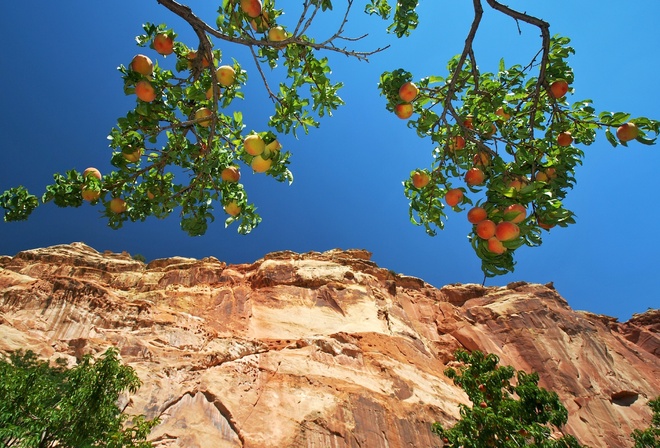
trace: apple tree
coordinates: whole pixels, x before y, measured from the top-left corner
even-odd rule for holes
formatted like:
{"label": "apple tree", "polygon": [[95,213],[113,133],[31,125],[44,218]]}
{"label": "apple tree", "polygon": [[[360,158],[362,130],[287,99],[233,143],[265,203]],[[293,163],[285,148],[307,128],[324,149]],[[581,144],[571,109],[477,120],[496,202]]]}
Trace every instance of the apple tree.
{"label": "apple tree", "polygon": [[[40,203],[52,202],[61,207],[77,207],[86,202],[101,206],[111,228],[120,228],[125,221],[143,221],[149,216],[164,218],[177,211],[183,230],[191,235],[203,235],[220,207],[227,226],[237,222],[238,233],[250,233],[261,221],[240,179],[246,170],[290,184],[294,178],[288,167],[292,154],[278,142],[278,135],[307,132],[344,103],[339,95],[343,82],[332,78],[328,54],[340,54],[359,61],[387,48],[359,49],[362,36],[346,35],[348,17],[359,12],[353,0],[343,2],[337,29],[324,36],[312,24],[322,22],[335,6],[331,0],[306,0],[295,6],[272,0],[221,0],[214,22],[205,20],[189,7],[172,0],[156,1],[189,24],[197,37],[197,42],[182,42],[168,25],[144,24],[144,33],[136,38],[141,52],[128,64],[120,66],[125,94],[135,96],[135,107],[119,119],[109,134],[113,172],[101,173],[95,169],[57,173],[40,199],[19,185],[0,194],[5,220],[25,220]],[[573,213],[562,202],[575,182],[575,168],[583,159],[583,147],[593,143],[601,129],[611,145],[653,144],[660,129],[660,122],[622,112],[597,112],[590,99],[573,99],[574,74],[567,60],[574,51],[567,37],[551,35],[549,23],[491,0],[472,0],[474,18],[462,52],[448,61],[447,68],[417,79],[403,67],[382,73],[379,84],[386,108],[407,121],[407,125],[433,144],[429,167],[413,171],[404,184],[404,192],[410,201],[410,220],[431,235],[444,226],[448,208],[458,211],[469,206],[470,240],[487,277],[513,271],[516,248],[541,245],[543,232],[574,223]],[[485,5],[517,21],[539,28],[539,51],[530,61],[508,65],[502,60],[495,71],[481,70],[473,46]],[[425,21],[418,13],[418,0],[370,0],[361,3],[365,13],[383,17],[391,34],[403,39]],[[258,129],[247,129],[244,118],[249,112],[240,105],[247,80],[262,83],[273,108],[269,120]],[[246,48],[250,58],[240,61],[224,57],[221,45]],[[293,20],[283,20],[284,9]]]}

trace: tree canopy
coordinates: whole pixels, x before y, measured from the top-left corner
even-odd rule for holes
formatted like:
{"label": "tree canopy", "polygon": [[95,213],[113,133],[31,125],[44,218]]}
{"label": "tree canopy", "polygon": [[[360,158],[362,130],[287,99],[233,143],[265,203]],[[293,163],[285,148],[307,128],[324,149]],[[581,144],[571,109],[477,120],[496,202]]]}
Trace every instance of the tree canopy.
{"label": "tree canopy", "polygon": [[[54,174],[54,182],[39,199],[21,186],[8,189],[0,197],[6,220],[24,220],[41,201],[65,207],[78,207],[86,201],[102,205],[110,227],[119,228],[127,221],[141,221],[152,215],[163,219],[177,210],[183,230],[192,235],[202,235],[221,207],[227,226],[236,223],[239,233],[250,233],[262,220],[240,180],[241,170],[249,169],[286,183],[294,180],[288,164],[293,155],[278,143],[278,135],[310,131],[344,102],[338,93],[346,80],[334,80],[327,54],[338,54],[362,61],[387,48],[359,49],[363,36],[346,35],[345,26],[350,16],[364,12],[384,18],[390,32],[403,39],[430,20],[418,15],[419,2],[375,0],[358,5],[353,0],[339,5],[327,0],[307,0],[296,6],[249,0],[221,2],[214,21],[198,16],[192,8],[170,0],[157,1],[190,25],[198,37],[198,42],[179,42],[175,31],[165,24],[147,24],[137,40],[141,54],[120,69],[126,95],[135,96],[135,107],[119,119],[109,135],[114,172],[103,174],[94,169]],[[541,245],[543,232],[574,223],[573,213],[563,203],[575,180],[575,170],[584,156],[581,147],[593,144],[600,130],[612,145],[652,144],[660,129],[659,121],[622,112],[598,111],[589,99],[573,99],[571,85],[575,77],[568,60],[574,51],[567,36],[552,36],[549,23],[493,0],[473,0],[473,21],[462,50],[442,71],[416,78],[403,67],[382,73],[379,84],[386,108],[404,120],[422,138],[427,138],[434,144],[428,167],[414,170],[404,182],[404,193],[410,201],[410,220],[431,235],[443,228],[449,211],[470,208],[468,218],[473,225],[469,237],[486,277],[513,271],[516,248]],[[538,53],[530,60],[509,64],[502,60],[496,73],[481,72],[473,44],[485,7],[539,29]],[[239,101],[248,80],[263,83],[273,108],[269,121],[264,129],[247,129]],[[343,10],[339,26],[328,35],[316,35],[314,26],[337,7]],[[217,43],[248,48],[252,60],[226,60]],[[284,22],[284,13],[298,18]]]}

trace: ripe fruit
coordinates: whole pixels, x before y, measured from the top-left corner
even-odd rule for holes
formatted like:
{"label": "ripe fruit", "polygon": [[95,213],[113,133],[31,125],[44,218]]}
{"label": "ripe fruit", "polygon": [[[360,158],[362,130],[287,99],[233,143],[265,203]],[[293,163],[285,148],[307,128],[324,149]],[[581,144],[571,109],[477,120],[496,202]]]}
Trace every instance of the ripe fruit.
{"label": "ripe fruit", "polygon": [[225,205],[224,208],[225,212],[231,216],[236,216],[241,213],[241,208],[236,202],[232,201]]}
{"label": "ripe fruit", "polygon": [[150,58],[141,54],[137,54],[132,60],[129,66],[131,70],[139,73],[145,76],[151,76],[153,73],[153,64]]}
{"label": "ripe fruit", "polygon": [[480,384],[478,387],[479,391],[483,392],[484,390],[485,392],[486,388],[485,384]]}
{"label": "ripe fruit", "polygon": [[487,216],[487,213],[485,209],[481,207],[475,207],[468,211],[467,216],[468,221],[473,224],[477,224],[482,221],[486,220]]}
{"label": "ripe fruit", "polygon": [[268,40],[272,42],[279,42],[283,41],[287,38],[287,34],[284,28],[280,26],[275,26],[277,27],[270,28],[268,32]]}
{"label": "ripe fruit", "polygon": [[466,172],[465,177],[465,181],[467,185],[471,186],[480,185],[484,183],[485,179],[485,174],[481,169],[477,168],[472,168]]}
{"label": "ripe fruit", "polygon": [[639,132],[638,129],[634,123],[628,122],[617,128],[616,134],[621,142],[626,142],[637,138]]}
{"label": "ripe fruit", "polygon": [[557,136],[557,144],[562,147],[565,147],[570,145],[574,141],[570,132],[566,131],[561,133]]}
{"label": "ripe fruit", "polygon": [[492,221],[487,219],[478,223],[475,230],[478,236],[483,239],[487,240],[495,236],[496,224]]}
{"label": "ripe fruit", "polygon": [[568,83],[564,80],[557,80],[551,84],[550,88],[552,96],[557,99],[561,98],[567,93],[568,89]]}
{"label": "ripe fruit", "polygon": [[[188,60],[188,69],[192,68],[193,64],[193,62],[197,57],[197,51],[193,50],[186,55],[186,57]],[[208,59],[204,56],[201,63],[202,67],[207,67],[210,65]]]}
{"label": "ripe fruit", "polygon": [[138,148],[133,151],[129,153],[125,152],[122,151],[122,156],[129,162],[134,163],[138,161],[142,155],[142,148]]}
{"label": "ripe fruit", "polygon": [[499,107],[496,111],[495,114],[501,117],[505,120],[508,120],[511,116],[510,114],[505,111],[503,107]]}
{"label": "ripe fruit", "polygon": [[538,171],[535,175],[535,180],[541,182],[547,182],[549,179],[548,175],[544,172],[542,171]]}
{"label": "ripe fruit", "polygon": [[280,142],[276,140],[274,140],[266,145],[265,150],[265,151],[270,152],[278,151],[282,149],[282,146]]}
{"label": "ripe fruit", "polygon": [[102,176],[99,170],[93,167],[89,167],[84,170],[82,174],[84,179],[87,179],[92,177],[101,180]]}
{"label": "ripe fruit", "polygon": [[402,101],[409,103],[415,99],[419,93],[419,89],[414,83],[410,82],[406,82],[400,87],[399,92],[399,96]]}
{"label": "ripe fruit", "polygon": [[109,207],[112,213],[119,214],[124,212],[127,208],[126,204],[124,200],[120,198],[113,198],[110,202]]}
{"label": "ripe fruit", "polygon": [[[503,254],[507,249],[496,237],[492,237],[488,239],[487,243],[488,249],[491,253],[498,254]],[[486,406],[481,406],[484,407]]]}
{"label": "ripe fruit", "polygon": [[235,80],[236,73],[233,67],[228,65],[220,66],[216,71],[216,79],[222,86],[227,87],[233,84]]}
{"label": "ripe fruit", "polygon": [[413,113],[413,108],[412,104],[408,103],[402,103],[395,106],[395,113],[399,118],[403,119],[407,119],[411,117]]}
{"label": "ripe fruit", "polygon": [[194,116],[195,120],[201,120],[197,122],[200,126],[204,126],[207,127],[211,125],[212,121],[211,117],[212,113],[212,111],[206,107],[202,107],[196,111]]}
{"label": "ripe fruit", "polygon": [[100,190],[95,189],[87,186],[83,186],[81,193],[83,200],[91,202],[98,199],[100,196]]}
{"label": "ripe fruit", "polygon": [[537,222],[539,226],[540,227],[546,230],[549,230],[554,227],[554,225],[550,225],[545,223],[539,219],[537,217]]}
{"label": "ripe fruit", "polygon": [[425,187],[430,181],[430,177],[426,172],[422,171],[416,171],[412,176],[412,182],[415,188],[420,189]]}
{"label": "ripe fruit", "polygon": [[159,54],[164,55],[170,55],[173,51],[173,39],[164,33],[161,33],[156,35],[153,41],[153,47]]}
{"label": "ripe fruit", "polygon": [[264,159],[261,155],[257,155],[252,159],[251,166],[254,171],[260,173],[266,172],[272,165],[272,159]]}
{"label": "ripe fruit", "polygon": [[526,213],[527,213],[526,209],[523,205],[519,204],[513,204],[509,206],[504,210],[504,220],[514,223],[519,223],[523,221],[526,217]]}
{"label": "ripe fruit", "polygon": [[486,408],[488,406],[487,403],[482,401],[483,402],[480,402],[479,406],[482,408]]}
{"label": "ripe fruit", "polygon": [[469,129],[473,129],[473,116],[469,115],[468,115],[464,121],[462,125]]}
{"label": "ripe fruit", "polygon": [[240,6],[243,12],[247,15],[252,18],[256,18],[261,15],[262,11],[262,4],[261,0],[240,0]]}
{"label": "ripe fruit", "polygon": [[551,179],[555,179],[557,176],[556,169],[553,167],[549,167],[544,171],[550,180]]}
{"label": "ripe fruit", "polygon": [[490,165],[490,161],[491,159],[490,155],[486,152],[479,152],[473,156],[473,164],[475,165],[486,166]]}
{"label": "ripe fruit", "polygon": [[500,241],[509,241],[514,239],[518,237],[520,233],[520,229],[515,223],[507,221],[503,221],[496,225],[495,236]]}
{"label": "ripe fruit", "polygon": [[261,16],[257,17],[250,21],[250,24],[253,30],[257,32],[262,33],[268,29],[269,25],[268,20],[269,22],[269,16],[267,12],[263,11]]}
{"label": "ripe fruit", "polygon": [[457,188],[455,189],[449,190],[445,195],[445,200],[447,204],[448,205],[452,207],[456,206],[463,198],[463,191]]}
{"label": "ripe fruit", "polygon": [[247,136],[244,140],[244,146],[247,153],[251,155],[255,156],[259,155],[263,153],[265,148],[265,144],[263,140],[258,134],[252,134]]}
{"label": "ripe fruit", "polygon": [[520,191],[527,183],[527,179],[519,178],[515,178],[508,183],[508,186],[515,189],[515,190]]}
{"label": "ripe fruit", "polygon": [[221,178],[223,181],[232,182],[238,182],[240,178],[240,172],[238,168],[238,167],[233,166],[229,166],[222,170],[221,174]]}
{"label": "ripe fruit", "polygon": [[135,88],[135,93],[138,98],[139,99],[145,102],[151,102],[155,100],[156,94],[155,90],[149,81],[145,80],[141,80],[136,83]]}
{"label": "ripe fruit", "polygon": [[454,150],[460,150],[464,148],[465,146],[465,141],[464,137],[460,136],[453,136],[449,144],[449,149],[453,151]]}

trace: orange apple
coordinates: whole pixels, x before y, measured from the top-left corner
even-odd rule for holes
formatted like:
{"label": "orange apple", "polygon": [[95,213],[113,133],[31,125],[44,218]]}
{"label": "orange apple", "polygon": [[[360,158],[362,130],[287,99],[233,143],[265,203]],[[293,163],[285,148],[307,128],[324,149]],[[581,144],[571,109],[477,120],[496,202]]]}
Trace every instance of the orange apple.
{"label": "orange apple", "polygon": [[83,200],[90,202],[97,200],[100,196],[100,190],[90,187],[86,185],[83,185],[81,192],[81,193]]}
{"label": "orange apple", "polygon": [[96,178],[100,180],[102,179],[102,176],[99,170],[93,167],[87,167],[83,172],[83,178],[86,179],[92,177]]}
{"label": "orange apple", "polygon": [[261,155],[257,155],[252,159],[251,166],[254,171],[258,173],[262,173],[267,171],[272,165],[272,159],[264,159]]}
{"label": "orange apple", "polygon": [[[192,68],[193,64],[193,62],[197,57],[197,51],[193,50],[192,50],[187,53],[186,57],[188,60],[188,69]],[[208,59],[204,56],[201,63],[202,67],[207,67],[210,65]]]}
{"label": "orange apple", "polygon": [[195,112],[194,119],[197,120],[197,124],[207,127],[211,125],[212,121],[211,116],[213,113],[211,110],[205,107],[202,107]]}
{"label": "orange apple", "polygon": [[282,150],[282,146],[281,144],[278,140],[274,140],[271,142],[265,145],[265,151],[266,151],[270,153],[276,151]]}
{"label": "orange apple", "polygon": [[449,149],[453,151],[456,150],[460,150],[464,148],[466,143],[464,137],[460,136],[453,136],[450,141],[449,145]]}
{"label": "orange apple", "polygon": [[230,182],[238,182],[240,178],[240,172],[237,166],[230,166],[225,168],[224,168],[221,173],[221,178],[223,181]]}
{"label": "orange apple", "polygon": [[570,145],[574,141],[570,132],[566,131],[561,133],[557,136],[557,144],[562,147],[566,147]]}
{"label": "orange apple", "polygon": [[488,239],[487,243],[488,249],[491,253],[498,254],[502,254],[507,251],[507,249],[502,243],[502,242],[495,237],[492,237]]}
{"label": "orange apple", "polygon": [[515,189],[515,190],[520,191],[523,187],[527,185],[528,182],[527,179],[521,178],[515,178],[510,181],[509,180],[508,186]]}
{"label": "orange apple", "polygon": [[150,58],[141,54],[137,54],[132,60],[129,66],[131,70],[139,73],[145,76],[151,76],[153,73],[153,64]]}
{"label": "orange apple", "polygon": [[496,229],[496,224],[491,220],[486,219],[478,223],[475,230],[478,236],[483,239],[487,240],[494,237]]}
{"label": "orange apple", "polygon": [[522,222],[526,218],[527,212],[526,208],[520,204],[513,204],[505,208],[504,212],[505,220],[514,223],[518,223]]}
{"label": "orange apple", "polygon": [[153,47],[159,54],[164,55],[169,55],[173,53],[173,39],[165,33],[160,33],[155,36],[153,43]]}
{"label": "orange apple", "polygon": [[520,229],[515,223],[508,221],[503,221],[496,225],[495,236],[500,241],[509,241],[514,239],[518,237],[520,233]]}
{"label": "orange apple", "polygon": [[138,98],[139,99],[145,102],[150,102],[154,101],[156,97],[156,93],[154,88],[149,81],[145,80],[141,80],[136,83],[135,88],[135,93]]}
{"label": "orange apple", "polygon": [[473,164],[479,166],[486,166],[490,165],[491,157],[489,153],[481,151],[483,152],[479,152],[473,156]]}
{"label": "orange apple", "polygon": [[119,214],[125,212],[127,208],[126,204],[124,200],[120,198],[113,198],[110,202],[109,207],[112,213]]}
{"label": "orange apple", "polygon": [[547,182],[549,179],[548,175],[544,172],[542,171],[538,171],[535,175],[535,180],[541,182]]}
{"label": "orange apple", "polygon": [[478,223],[487,219],[487,213],[485,209],[481,207],[475,207],[468,211],[467,216],[468,221],[473,224],[478,224]]}
{"label": "orange apple", "polygon": [[562,98],[568,91],[568,83],[564,80],[557,80],[550,85],[550,90],[553,97],[557,99]]}
{"label": "orange apple", "polygon": [[227,65],[219,67],[216,71],[216,79],[222,86],[227,87],[233,84],[235,80],[236,73],[234,67]]}
{"label": "orange apple", "polygon": [[251,28],[255,31],[261,33],[265,32],[269,27],[269,16],[266,11],[262,11],[261,16],[257,17],[250,21]]}
{"label": "orange apple", "polygon": [[547,175],[549,179],[555,179],[557,176],[556,169],[553,167],[549,167],[544,170],[544,171],[546,175]]}
{"label": "orange apple", "polygon": [[232,201],[225,205],[224,208],[225,212],[231,216],[237,216],[241,211],[241,207],[234,201]]}
{"label": "orange apple", "polygon": [[501,105],[495,112],[495,114],[501,117],[505,120],[508,120],[511,116],[510,114],[506,112],[504,108]]}
{"label": "orange apple", "polygon": [[286,32],[284,28],[280,26],[276,26],[271,28],[270,28],[268,32],[268,40],[272,42],[279,42],[284,41],[288,37]]}
{"label": "orange apple", "polygon": [[463,191],[457,188],[450,190],[445,194],[445,200],[447,204],[448,205],[452,207],[456,206],[458,204],[462,201],[463,197]]}
{"label": "orange apple", "polygon": [[407,119],[411,117],[413,113],[413,108],[412,104],[408,103],[403,103],[396,105],[394,111],[397,116],[398,117],[402,119]]}
{"label": "orange apple", "polygon": [[465,181],[467,185],[472,186],[482,185],[485,180],[485,175],[483,171],[479,168],[474,167],[467,171],[465,175]]}
{"label": "orange apple", "polygon": [[252,18],[256,18],[260,16],[262,12],[262,4],[261,0],[240,0],[240,6],[243,12],[247,15]]}
{"label": "orange apple", "polygon": [[617,128],[616,134],[620,141],[625,142],[633,140],[638,137],[639,131],[635,124],[630,122],[624,124]]}
{"label": "orange apple", "polygon": [[259,155],[263,153],[265,149],[265,144],[263,140],[259,135],[255,134],[249,134],[244,140],[244,146],[247,153],[251,155],[255,156]]}
{"label": "orange apple", "polygon": [[425,187],[430,181],[430,177],[426,172],[422,171],[416,171],[412,176],[412,182],[415,188],[420,189]]}
{"label": "orange apple", "polygon": [[416,98],[419,93],[419,88],[412,82],[405,82],[400,88],[398,93],[401,100],[408,103],[412,102]]}
{"label": "orange apple", "polygon": [[[213,99],[213,86],[212,86],[207,90],[205,95],[207,100],[209,100]],[[218,93],[218,98],[220,98],[222,97],[222,93],[220,90]]]}
{"label": "orange apple", "polygon": [[122,156],[129,162],[134,163],[138,161],[142,155],[142,148],[138,148],[129,153],[122,151]]}

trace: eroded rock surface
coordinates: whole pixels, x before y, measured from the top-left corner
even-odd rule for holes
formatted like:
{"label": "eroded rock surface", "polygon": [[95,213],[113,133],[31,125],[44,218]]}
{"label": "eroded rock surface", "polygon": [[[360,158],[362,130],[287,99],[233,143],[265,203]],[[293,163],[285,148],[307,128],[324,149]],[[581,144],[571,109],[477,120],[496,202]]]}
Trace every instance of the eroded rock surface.
{"label": "eroded rock surface", "polygon": [[162,418],[152,434],[156,447],[429,447],[441,444],[429,429],[434,420],[449,424],[458,417],[458,404],[468,400],[442,373],[457,347],[496,353],[503,362],[524,370],[540,372],[542,386],[558,392],[570,415],[566,430],[591,447],[630,447],[631,430],[648,426],[651,416],[646,402],[660,393],[660,313],[653,309],[626,322],[570,309],[565,300],[551,287],[520,282],[499,288],[474,285],[450,285],[437,289],[417,278],[397,275],[372,263],[368,251],[356,250],[301,254],[279,251],[251,264],[228,265],[214,258],[196,259],[176,257],[143,264],[126,254],[100,253],[80,242],[0,257],[0,352],[28,348],[47,358],[65,357],[72,363],[85,353],[101,353],[111,344],[119,347],[124,360],[136,369],[144,384],[132,400],[131,412]]}

